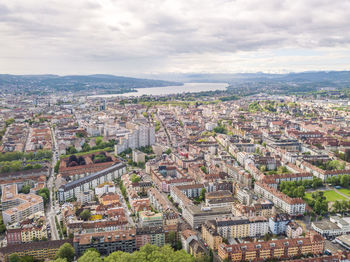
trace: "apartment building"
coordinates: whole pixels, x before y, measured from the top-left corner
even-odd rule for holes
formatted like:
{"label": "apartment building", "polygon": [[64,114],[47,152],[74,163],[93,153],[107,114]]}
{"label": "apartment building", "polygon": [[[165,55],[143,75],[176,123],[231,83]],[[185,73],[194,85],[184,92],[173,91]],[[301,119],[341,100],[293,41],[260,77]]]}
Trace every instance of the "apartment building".
{"label": "apartment building", "polygon": [[183,219],[193,228],[197,228],[201,226],[205,221],[215,219],[218,217],[230,217],[232,216],[232,212],[231,207],[216,207],[212,208],[208,207],[203,207],[192,205],[188,206],[186,206],[183,210]]}
{"label": "apartment building", "polygon": [[42,197],[31,193],[27,194],[18,194],[17,187],[16,183],[9,185],[2,185],[2,198],[1,196],[2,203],[2,209],[3,209],[2,213],[4,224],[6,225],[19,222],[32,215],[36,213],[44,210],[44,202]]}
{"label": "apartment building", "polygon": [[161,212],[163,212],[171,208],[168,202],[162,194],[155,188],[151,187],[148,191],[148,194],[150,202],[155,209]]}
{"label": "apartment building", "polygon": [[309,236],[302,238],[289,239],[285,239],[262,242],[256,242],[236,244],[232,245],[223,244],[219,245],[218,254],[221,260],[236,261],[250,261],[274,259],[288,259],[296,257],[301,255],[305,255],[309,254],[318,255],[322,254],[324,250],[325,241],[323,237],[316,233],[311,232]]}
{"label": "apartment building", "polygon": [[136,229],[132,229],[128,230],[121,230],[105,232],[84,233],[75,235],[73,241],[73,248],[74,246],[76,256],[81,256],[84,252],[86,250],[90,248],[94,248],[102,255],[108,255],[116,251],[120,251],[127,252],[131,253],[136,250]]}
{"label": "apartment building", "polygon": [[165,243],[165,231],[162,225],[157,227],[149,227],[137,228],[136,231],[136,245],[137,249],[147,244],[157,245],[155,246],[162,247]]}
{"label": "apartment building", "polygon": [[210,221],[206,222],[207,223],[202,224],[202,231],[201,229],[202,234],[202,238],[208,245],[212,250],[217,250],[219,246],[220,245],[221,245],[223,240],[222,236],[219,235],[215,227]]}
{"label": "apartment building", "polygon": [[[189,253],[189,244],[192,242],[190,241],[196,240],[198,241],[197,233],[194,231],[189,229],[185,229],[187,230],[182,231],[180,237],[180,238],[182,245],[182,249]],[[207,240],[206,243],[208,243]]]}
{"label": "apartment building", "polygon": [[154,126],[150,126],[141,124],[127,123],[127,125],[128,133],[123,136],[119,138],[118,144],[115,145],[115,153],[116,155],[121,153],[129,148],[134,149],[141,147],[148,146],[155,144],[155,130]]}
{"label": "apartment building", "polygon": [[41,226],[31,225],[26,225],[22,227],[21,234],[21,239],[22,243],[32,242],[35,240],[41,240],[48,239],[47,230],[45,225]]}
{"label": "apartment building", "polygon": [[281,209],[282,211],[294,216],[301,215],[305,213],[306,204],[305,203],[302,199],[298,198],[293,198],[289,197],[276,189],[271,187],[266,184],[257,181],[254,187],[254,191],[258,194],[270,200],[274,203],[275,207]]}
{"label": "apartment building", "polygon": [[58,198],[60,202],[64,202],[70,199],[77,197],[81,192],[85,192],[92,188],[94,188],[99,185],[106,182],[111,181],[120,177],[126,173],[126,165],[122,163],[117,163],[103,170],[89,175],[68,183],[62,186],[58,190]]}
{"label": "apartment building", "polygon": [[140,211],[139,214],[140,224],[141,222],[142,227],[146,227],[161,226],[163,225],[163,214],[161,213],[156,213],[148,211]]}
{"label": "apartment building", "polygon": [[240,204],[236,204],[232,206],[232,213],[236,216],[241,216],[252,217],[257,216],[268,217],[272,216],[275,212],[274,204],[270,201],[269,200],[265,200],[263,201],[259,201],[249,206],[247,205]]}
{"label": "apartment building", "polygon": [[26,243],[16,244],[10,245],[6,247],[0,248],[0,261],[9,262],[9,256],[14,253],[21,257],[27,256],[31,256],[35,259],[42,260],[50,260],[54,259],[57,252],[61,245],[68,243],[72,244],[72,242],[69,238],[64,240],[45,241]]}
{"label": "apartment building", "polygon": [[219,235],[226,239],[237,238],[255,237],[262,236],[268,233],[269,228],[268,225],[268,219],[263,217],[253,217],[249,218],[245,217],[231,217],[233,218],[211,220],[206,222],[206,226],[212,228]]}
{"label": "apartment building", "polygon": [[278,235],[281,234],[285,234],[287,226],[290,223],[291,219],[289,215],[287,214],[277,214],[269,218],[269,228],[272,234]]}
{"label": "apartment building", "polygon": [[237,197],[240,203],[248,206],[252,204],[253,198],[253,193],[247,188],[239,188],[237,191]]}

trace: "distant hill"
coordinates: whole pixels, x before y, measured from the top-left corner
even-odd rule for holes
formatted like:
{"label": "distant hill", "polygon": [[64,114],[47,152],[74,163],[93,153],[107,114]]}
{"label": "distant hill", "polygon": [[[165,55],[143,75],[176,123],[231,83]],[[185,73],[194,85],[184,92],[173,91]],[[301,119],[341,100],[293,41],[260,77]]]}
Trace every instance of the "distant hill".
{"label": "distant hill", "polygon": [[0,91],[13,93],[14,92],[21,93],[44,94],[54,92],[66,92],[66,91],[87,93],[97,91],[100,93],[123,93],[132,91],[136,88],[158,87],[167,86],[182,85],[181,82],[168,81],[136,78],[99,74],[93,75],[69,75],[65,76],[53,75],[16,75],[0,74]]}
{"label": "distant hill", "polygon": [[173,73],[163,74],[147,75],[145,76],[150,77],[153,79],[159,79],[171,81],[190,82],[226,82],[230,83],[244,81],[271,80],[296,81],[350,81],[350,71],[309,71],[311,72],[292,73],[280,74],[258,73],[247,73],[225,74],[203,74],[199,73],[177,74]]}

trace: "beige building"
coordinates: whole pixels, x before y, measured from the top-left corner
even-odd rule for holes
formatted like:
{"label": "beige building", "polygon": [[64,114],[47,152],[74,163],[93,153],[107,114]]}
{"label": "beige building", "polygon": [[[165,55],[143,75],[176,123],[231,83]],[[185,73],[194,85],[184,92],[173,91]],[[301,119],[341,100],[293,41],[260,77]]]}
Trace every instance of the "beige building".
{"label": "beige building", "polygon": [[44,210],[44,203],[42,197],[31,193],[27,194],[18,194],[17,189],[17,184],[13,184],[9,185],[2,185],[2,205],[3,209],[2,213],[4,224],[6,225],[19,222],[23,220],[31,215]]}
{"label": "beige building", "polygon": [[140,163],[144,163],[145,161],[145,156],[147,155],[139,150],[135,149],[132,152],[132,158],[133,162]]}

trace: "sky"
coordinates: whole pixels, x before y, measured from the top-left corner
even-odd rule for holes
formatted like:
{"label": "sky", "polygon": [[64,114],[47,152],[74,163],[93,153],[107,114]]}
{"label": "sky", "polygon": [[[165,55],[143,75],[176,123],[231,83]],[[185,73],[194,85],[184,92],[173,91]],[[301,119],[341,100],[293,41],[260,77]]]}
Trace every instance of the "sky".
{"label": "sky", "polygon": [[350,70],[350,0],[158,0],[0,0],[0,73],[19,74],[93,74],[98,73],[133,76],[148,74],[173,73],[233,73],[256,72],[277,73],[328,70]]}

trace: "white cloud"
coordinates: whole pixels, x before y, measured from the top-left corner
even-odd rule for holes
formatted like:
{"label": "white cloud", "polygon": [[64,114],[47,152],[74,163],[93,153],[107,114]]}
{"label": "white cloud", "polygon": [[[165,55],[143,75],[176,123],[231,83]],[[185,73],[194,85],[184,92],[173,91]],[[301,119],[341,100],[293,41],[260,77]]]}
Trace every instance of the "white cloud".
{"label": "white cloud", "polygon": [[105,73],[135,75],[143,73],[166,72],[217,72],[294,71],[328,69],[335,70],[349,69],[348,65],[350,36],[350,15],[350,1],[338,0],[264,0],[238,0],[234,1],[216,0],[129,0],[101,0],[97,1],[67,0],[42,1],[38,0],[3,0],[0,6],[0,71],[6,73],[48,73],[71,74]]}

